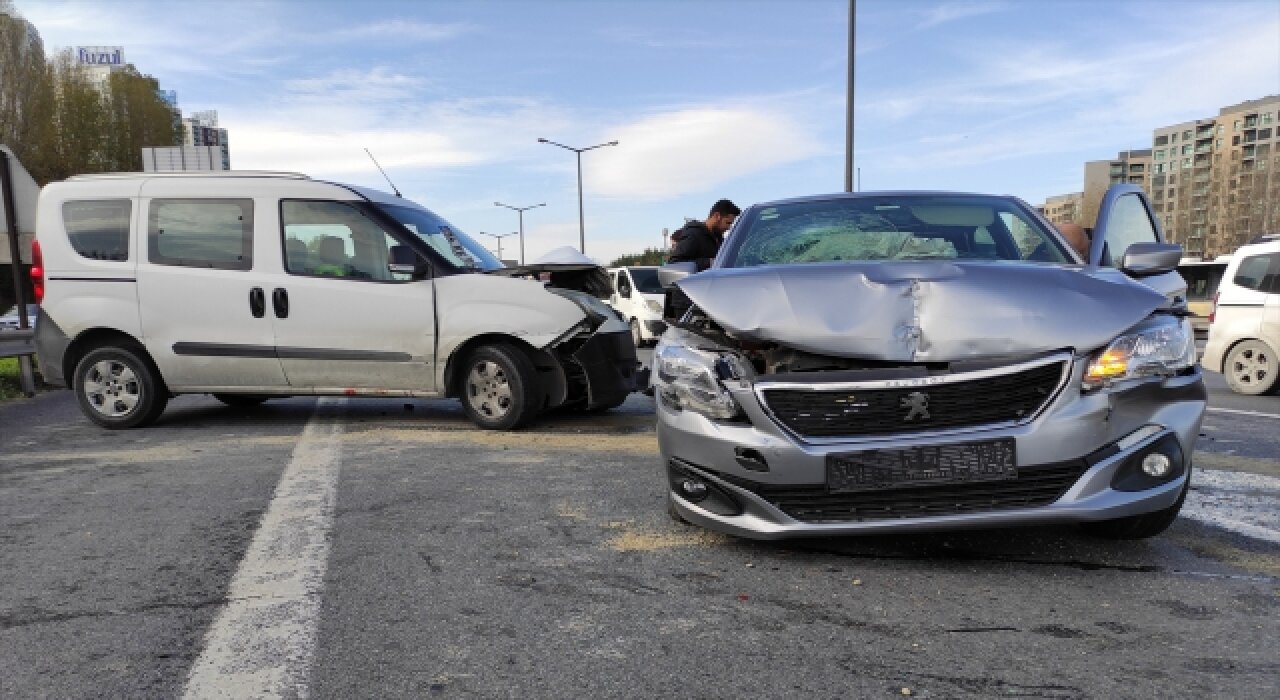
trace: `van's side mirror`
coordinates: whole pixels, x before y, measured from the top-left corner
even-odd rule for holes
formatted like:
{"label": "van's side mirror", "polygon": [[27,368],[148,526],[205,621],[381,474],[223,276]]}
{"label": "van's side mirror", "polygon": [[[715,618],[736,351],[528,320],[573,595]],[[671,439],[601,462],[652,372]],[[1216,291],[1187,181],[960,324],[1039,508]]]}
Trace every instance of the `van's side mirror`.
{"label": "van's side mirror", "polygon": [[1182,246],[1175,244],[1151,242],[1144,242],[1131,244],[1125,251],[1120,264],[1120,269],[1131,277],[1146,277],[1166,273],[1176,269],[1183,254]]}
{"label": "van's side mirror", "polygon": [[618,290],[619,296],[623,298],[631,298],[631,291],[629,287],[625,286]]}
{"label": "van's side mirror", "polygon": [[663,288],[669,288],[674,286],[676,282],[684,278],[697,272],[697,264],[691,261],[689,262],[675,262],[664,265],[658,269],[658,276],[660,284]]}
{"label": "van's side mirror", "polygon": [[429,269],[427,262],[420,257],[417,253],[407,246],[403,245],[395,245],[390,248],[390,258],[387,266],[390,273],[397,274],[408,274],[414,279],[419,279],[427,276]]}

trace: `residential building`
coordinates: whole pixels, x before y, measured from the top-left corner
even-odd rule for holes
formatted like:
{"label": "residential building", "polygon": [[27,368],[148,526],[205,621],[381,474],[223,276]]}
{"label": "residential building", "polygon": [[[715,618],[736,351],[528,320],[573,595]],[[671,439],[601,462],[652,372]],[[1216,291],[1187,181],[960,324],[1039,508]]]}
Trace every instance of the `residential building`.
{"label": "residential building", "polygon": [[1221,108],[1218,116],[1157,128],[1153,136],[1153,166],[1148,192],[1168,239],[1184,246],[1188,255],[1209,259],[1231,252],[1260,233],[1280,231],[1280,146],[1280,94]]}
{"label": "residential building", "polygon": [[79,46],[74,49],[72,56],[75,63],[80,66],[93,84],[101,91],[106,84],[112,72],[123,69],[127,64],[123,56],[123,47],[117,46]]}
{"label": "residential building", "polygon": [[204,147],[209,146],[217,148],[220,153],[221,165],[220,170],[230,170],[228,133],[226,129],[219,128],[217,110],[206,110],[192,113],[190,117],[182,119],[183,133],[182,146]]}
{"label": "residential building", "polygon": [[1115,159],[1085,162],[1084,183],[1079,223],[1087,228],[1092,228],[1096,222],[1101,201],[1105,192],[1111,185],[1121,183],[1135,184],[1146,188],[1148,178],[1152,165],[1152,149],[1136,149],[1119,152]]}
{"label": "residential building", "polygon": [[1072,193],[1048,197],[1043,205],[1039,208],[1048,220],[1056,225],[1066,223],[1080,223],[1083,203],[1083,192]]}

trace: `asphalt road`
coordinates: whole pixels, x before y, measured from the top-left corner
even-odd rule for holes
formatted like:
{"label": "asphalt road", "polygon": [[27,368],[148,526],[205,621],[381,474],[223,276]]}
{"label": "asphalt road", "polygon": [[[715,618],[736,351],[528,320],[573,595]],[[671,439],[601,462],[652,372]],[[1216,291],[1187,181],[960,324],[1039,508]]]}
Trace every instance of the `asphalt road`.
{"label": "asphalt road", "polygon": [[[347,697],[736,697],[988,697],[1280,697],[1280,543],[1187,517],[1160,538],[1134,543],[1099,542],[1066,528],[769,543],[735,540],[674,523],[664,513],[650,399],[637,395],[608,417],[557,415],[518,435],[474,431],[454,402],[290,399],[249,411],[228,409],[207,397],[180,397],[154,428],[123,432],[100,431],[80,416],[68,391],[0,405],[0,695],[7,697],[151,697],[235,695],[238,684],[282,673],[284,696]],[[1246,399],[1214,390],[1210,412],[1196,458],[1206,476],[1280,475],[1280,398]],[[289,572],[272,571],[262,554],[299,557]],[[1262,517],[1280,529],[1280,506],[1264,499]]]}

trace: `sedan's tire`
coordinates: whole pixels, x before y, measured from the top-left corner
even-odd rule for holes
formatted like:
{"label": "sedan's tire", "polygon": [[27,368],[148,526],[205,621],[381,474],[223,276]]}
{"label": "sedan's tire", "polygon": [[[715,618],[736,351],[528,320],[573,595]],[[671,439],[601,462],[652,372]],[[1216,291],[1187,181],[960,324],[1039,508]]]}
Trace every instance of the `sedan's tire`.
{"label": "sedan's tire", "polygon": [[214,393],[213,397],[227,406],[239,408],[247,408],[257,406],[267,401],[270,397],[262,395],[236,394]]}
{"label": "sedan's tire", "polygon": [[677,509],[674,502],[675,497],[668,493],[667,500],[667,512],[672,521],[684,526],[692,526],[693,524],[686,520]]}
{"label": "sedan's tire", "polygon": [[495,430],[510,430],[522,427],[537,416],[544,401],[543,393],[534,364],[522,350],[510,344],[499,343],[479,347],[470,354],[461,368],[459,394],[466,414],[480,428]]}
{"label": "sedan's tire", "polygon": [[1259,340],[1245,340],[1231,348],[1224,363],[1224,375],[1230,388],[1237,393],[1248,395],[1259,395],[1272,392],[1277,388],[1280,377],[1280,357],[1265,343]]}
{"label": "sedan's tire", "polygon": [[1150,538],[1163,532],[1174,522],[1183,506],[1190,484],[1189,478],[1174,505],[1165,509],[1146,514],[1110,520],[1082,524],[1082,529],[1088,534],[1105,539],[1122,540],[1134,540]]}
{"label": "sedan's tire", "polygon": [[168,391],[158,373],[140,348],[107,346],[92,350],[79,361],[73,374],[73,386],[81,409],[90,420],[107,429],[125,429],[145,426],[153,422],[163,413],[169,398]]}

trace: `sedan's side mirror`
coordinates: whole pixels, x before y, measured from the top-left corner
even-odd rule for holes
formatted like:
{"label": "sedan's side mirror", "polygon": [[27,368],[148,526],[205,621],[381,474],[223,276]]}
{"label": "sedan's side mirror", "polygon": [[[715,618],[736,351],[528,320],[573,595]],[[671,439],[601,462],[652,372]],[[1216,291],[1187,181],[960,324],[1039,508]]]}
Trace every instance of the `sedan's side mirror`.
{"label": "sedan's side mirror", "polygon": [[1125,251],[1120,264],[1121,270],[1132,277],[1147,277],[1165,273],[1175,270],[1183,255],[1183,248],[1176,244],[1149,242],[1131,244]]}
{"label": "sedan's side mirror", "polygon": [[688,262],[679,262],[669,263],[659,268],[658,272],[658,276],[660,284],[663,288],[669,288],[674,286],[676,282],[684,278],[697,272],[697,263],[690,261]]}
{"label": "sedan's side mirror", "polygon": [[424,278],[429,273],[429,265],[417,253],[407,246],[403,245],[395,245],[390,248],[390,256],[388,264],[388,271],[394,274],[408,274],[414,279]]}

